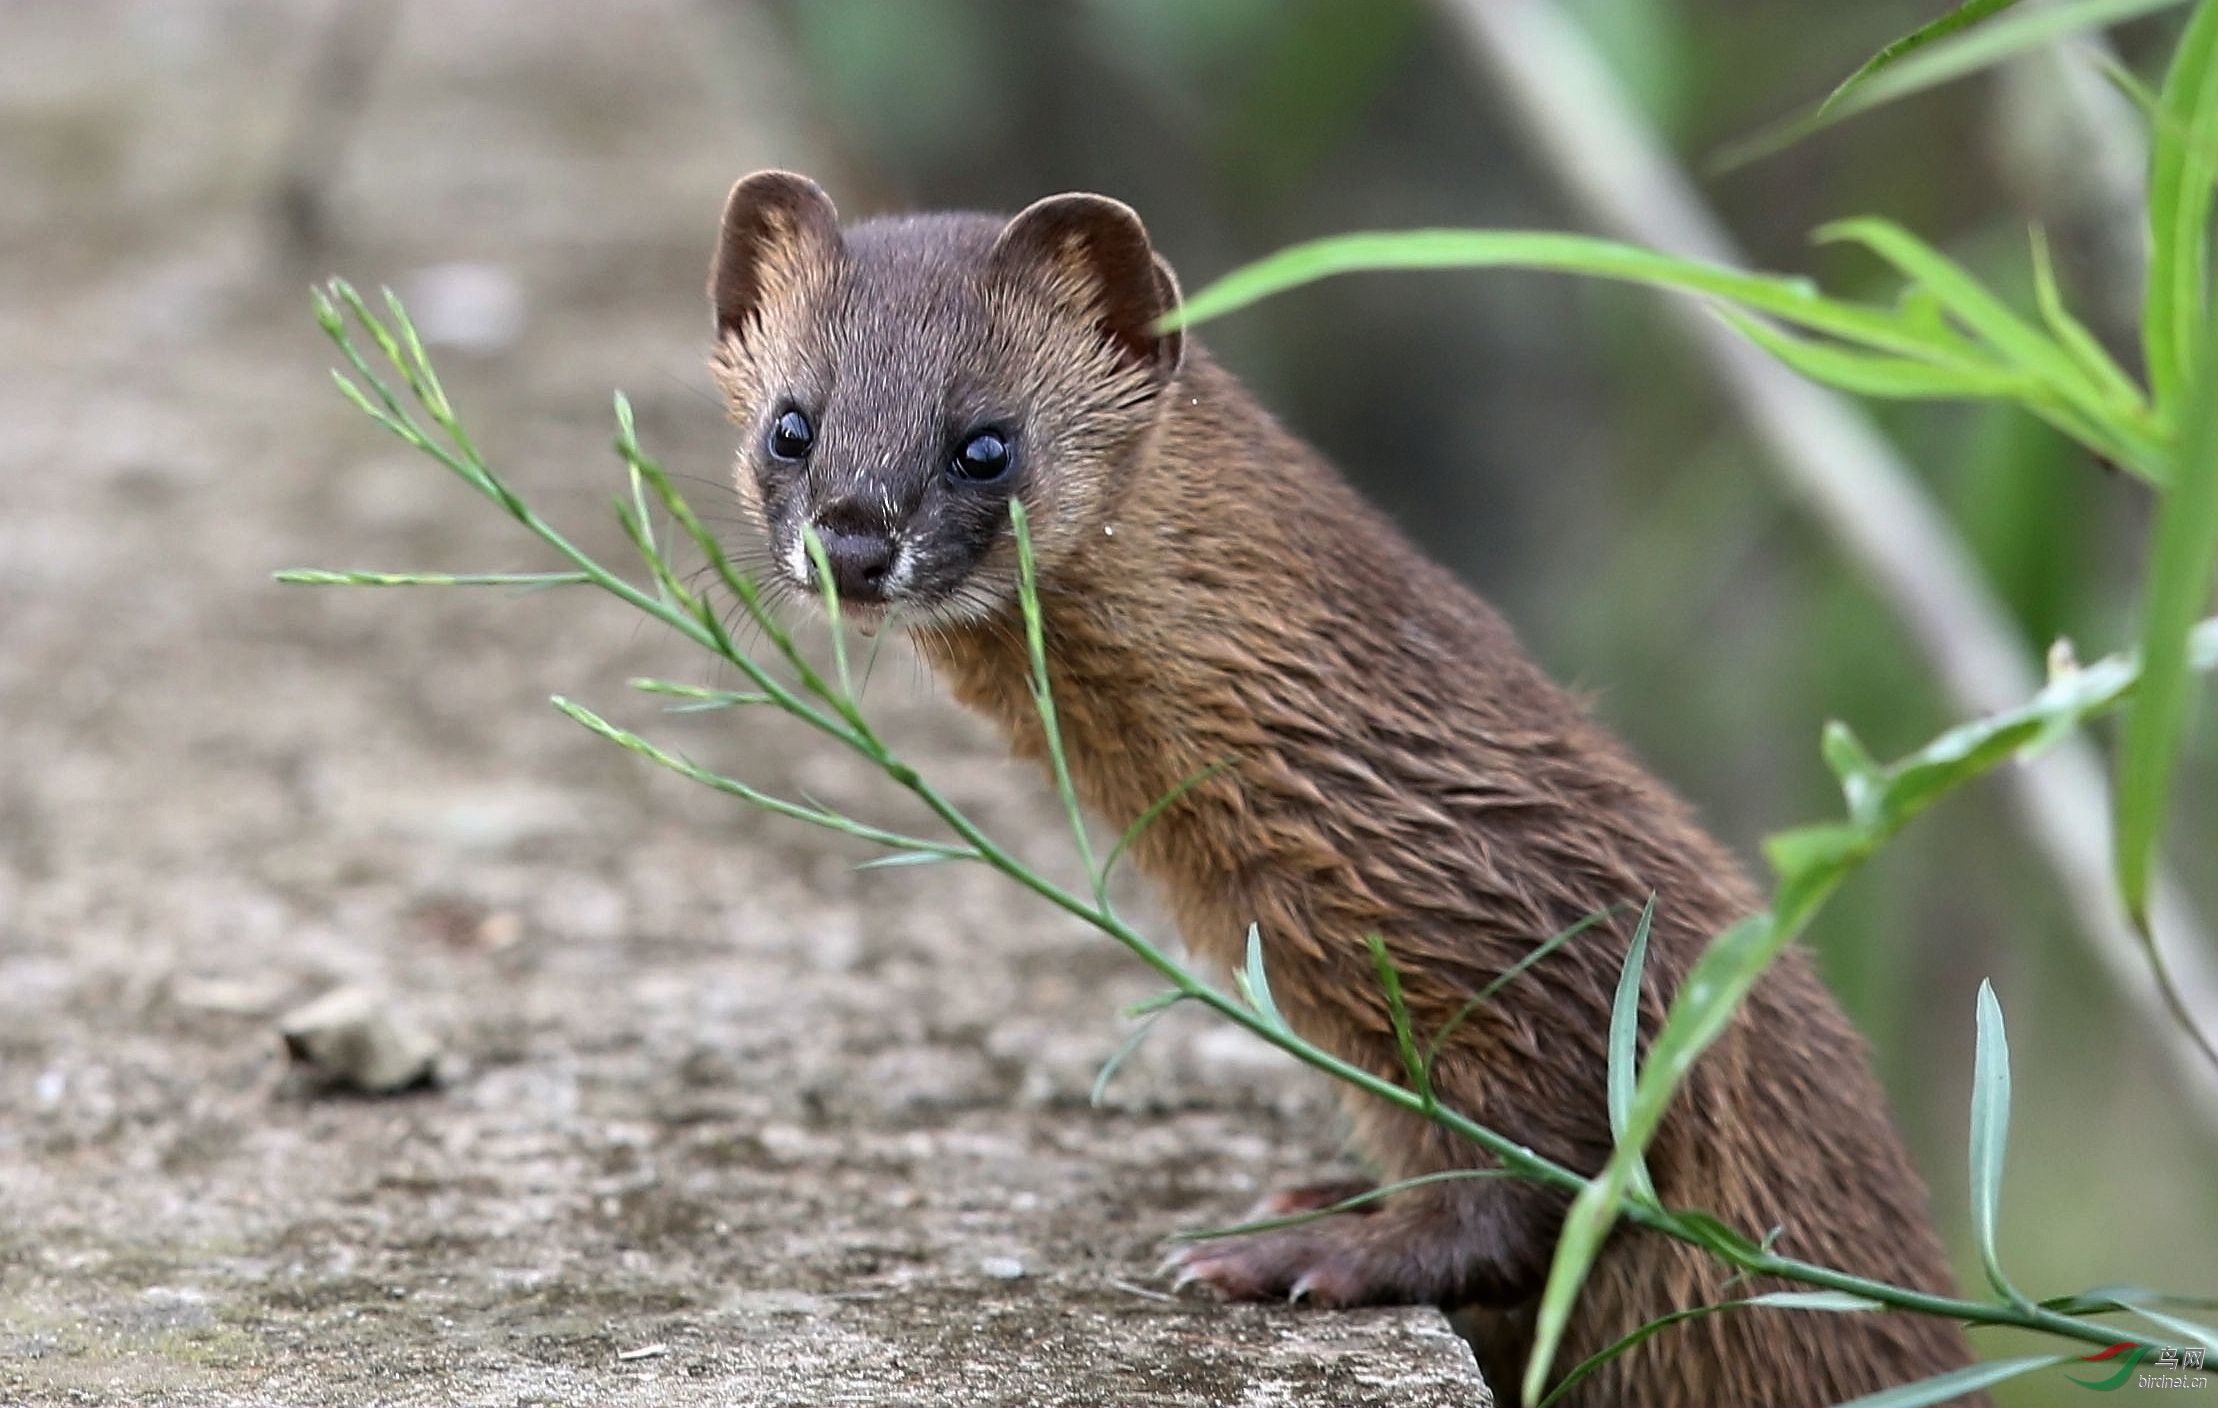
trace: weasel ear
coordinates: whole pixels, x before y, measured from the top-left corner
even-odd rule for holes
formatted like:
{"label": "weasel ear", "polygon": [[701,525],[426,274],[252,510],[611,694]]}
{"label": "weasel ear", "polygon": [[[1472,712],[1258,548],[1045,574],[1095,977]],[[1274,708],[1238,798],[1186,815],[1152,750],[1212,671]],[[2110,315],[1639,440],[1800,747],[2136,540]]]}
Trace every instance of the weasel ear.
{"label": "weasel ear", "polygon": [[841,248],[836,209],[824,191],[806,176],[768,169],[745,177],[733,186],[724,209],[718,247],[712,262],[709,290],[719,336],[743,335],[768,295],[800,278],[810,267],[838,259]]}
{"label": "weasel ear", "polygon": [[994,268],[1044,285],[1056,299],[1090,319],[1123,357],[1164,381],[1177,370],[1184,350],[1181,331],[1156,331],[1156,320],[1179,307],[1179,288],[1171,268],[1154,252],[1138,215],[1122,202],[1094,194],[1067,194],[1040,199],[1013,218],[999,236],[990,258]]}

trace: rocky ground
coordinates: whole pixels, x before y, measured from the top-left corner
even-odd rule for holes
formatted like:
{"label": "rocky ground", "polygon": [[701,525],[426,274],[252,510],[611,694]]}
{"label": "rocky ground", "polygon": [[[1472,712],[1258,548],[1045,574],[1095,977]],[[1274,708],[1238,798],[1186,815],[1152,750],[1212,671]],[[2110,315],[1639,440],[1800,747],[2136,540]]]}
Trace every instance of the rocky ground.
{"label": "rocky ground", "polygon": [[[717,200],[736,172],[813,156],[766,90],[709,81],[696,6],[473,1],[407,11],[355,140],[330,167],[334,243],[306,259],[285,250],[267,208],[320,6],[88,0],[26,9],[0,53],[0,879],[0,1403],[1478,1404],[1466,1349],[1432,1313],[1333,1315],[1174,1301],[1152,1269],[1166,1233],[1234,1215],[1268,1180],[1312,1174],[1336,1156],[1322,1096],[1233,1033],[1174,1018],[1094,1110],[1087,1089],[1149,983],[1127,957],[979,871],[853,868],[868,850],[745,812],[596,741],[545,706],[550,692],[578,695],[747,780],[879,815],[901,815],[868,771],[770,720],[661,714],[623,695],[630,674],[718,678],[667,635],[587,596],[280,590],[267,574],[288,565],[526,569],[547,566],[513,528],[335,398],[304,290],[328,269],[401,286],[437,332],[449,383],[494,459],[552,516],[610,554],[607,392],[628,387],[648,440],[716,506],[725,435],[696,364],[705,323],[698,292]],[[1066,865],[1044,792],[893,654],[869,691],[886,732],[961,802],[1049,865]],[[440,1039],[441,1083],[386,1099],[319,1093],[288,1068],[275,1028],[293,1006],[343,984],[368,985]]]}

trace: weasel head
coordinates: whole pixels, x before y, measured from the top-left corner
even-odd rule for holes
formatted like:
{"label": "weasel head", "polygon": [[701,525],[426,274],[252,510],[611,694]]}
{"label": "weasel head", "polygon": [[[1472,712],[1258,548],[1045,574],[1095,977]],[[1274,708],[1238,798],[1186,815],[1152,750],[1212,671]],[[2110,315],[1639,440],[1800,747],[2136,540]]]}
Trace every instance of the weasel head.
{"label": "weasel head", "polygon": [[1043,582],[1063,556],[1096,537],[1147,451],[1184,353],[1181,333],[1155,329],[1178,302],[1177,282],[1128,206],[1098,195],[1047,197],[1012,218],[959,214],[883,218],[843,227],[823,190],[804,177],[774,170],[743,178],[729,195],[709,287],[718,332],[713,366],[741,435],[736,466],[739,495],[769,543],[773,574],[808,596],[821,591],[804,530],[819,538],[844,613],[925,625],[981,621],[1012,609],[1018,590],[1009,501],[1023,502]]}

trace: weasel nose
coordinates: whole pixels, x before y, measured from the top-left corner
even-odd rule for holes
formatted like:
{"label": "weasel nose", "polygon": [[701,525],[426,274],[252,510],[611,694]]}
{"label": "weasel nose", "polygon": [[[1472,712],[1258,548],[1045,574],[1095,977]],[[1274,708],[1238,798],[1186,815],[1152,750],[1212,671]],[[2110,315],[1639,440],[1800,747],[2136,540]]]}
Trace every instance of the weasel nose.
{"label": "weasel nose", "polygon": [[863,602],[882,602],[896,554],[895,544],[889,534],[877,530],[851,531],[828,525],[819,530],[824,551],[838,595],[844,600]]}
{"label": "weasel nose", "polygon": [[894,544],[884,534],[828,532],[824,538],[825,553],[831,567],[834,582],[841,597],[859,601],[880,601],[894,560]]}

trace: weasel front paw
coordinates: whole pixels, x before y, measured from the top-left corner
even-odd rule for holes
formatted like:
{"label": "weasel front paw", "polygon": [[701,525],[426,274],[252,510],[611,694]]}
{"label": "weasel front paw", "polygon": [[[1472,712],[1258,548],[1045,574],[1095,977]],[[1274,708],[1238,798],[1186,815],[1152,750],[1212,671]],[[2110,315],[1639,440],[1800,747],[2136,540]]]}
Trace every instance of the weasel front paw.
{"label": "weasel front paw", "polygon": [[[1537,1294],[1544,1281],[1562,1201],[1553,1191],[1502,1179],[1474,1177],[1401,1190],[1366,1207],[1289,1226],[1187,1244],[1176,1249],[1165,1264],[1178,1286],[1199,1285],[1228,1300],[1288,1299],[1334,1307],[1397,1304],[1518,1304]],[[1282,1215],[1332,1206],[1359,1189],[1345,1183],[1307,1187],[1275,1195],[1258,1212]]]}
{"label": "weasel front paw", "polygon": [[1377,1284],[1365,1274],[1367,1258],[1359,1233],[1366,1218],[1338,1216],[1303,1226],[1187,1244],[1171,1252],[1165,1269],[1175,1273],[1174,1289],[1196,1284],[1227,1300],[1287,1299],[1332,1307],[1385,1303],[1403,1299],[1390,1288]]}

